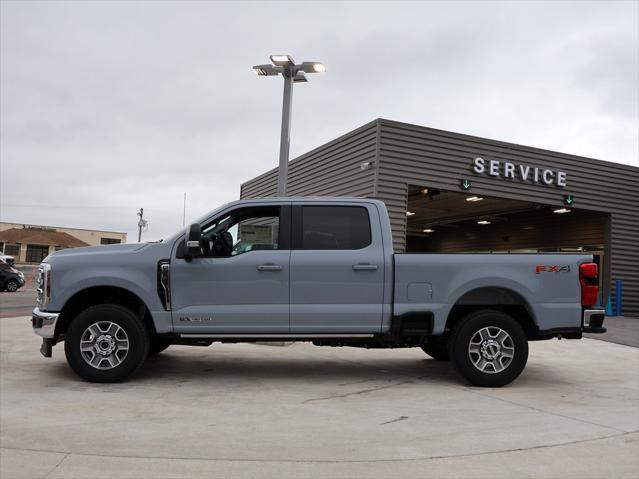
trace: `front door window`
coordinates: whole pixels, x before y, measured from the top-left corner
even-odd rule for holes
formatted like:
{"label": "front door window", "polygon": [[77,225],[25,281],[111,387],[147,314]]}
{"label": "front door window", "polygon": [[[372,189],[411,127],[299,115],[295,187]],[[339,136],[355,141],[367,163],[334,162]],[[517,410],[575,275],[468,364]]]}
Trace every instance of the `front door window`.
{"label": "front door window", "polygon": [[203,232],[203,254],[207,257],[218,257],[235,256],[252,251],[262,250],[279,250],[279,208],[263,207],[257,208],[245,208],[236,210],[205,228]]}

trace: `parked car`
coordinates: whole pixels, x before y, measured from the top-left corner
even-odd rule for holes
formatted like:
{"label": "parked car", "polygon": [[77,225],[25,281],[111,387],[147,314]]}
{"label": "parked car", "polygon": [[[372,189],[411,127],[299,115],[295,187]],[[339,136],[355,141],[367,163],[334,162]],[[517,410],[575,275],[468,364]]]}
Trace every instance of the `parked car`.
{"label": "parked car", "polygon": [[15,292],[25,284],[24,274],[20,271],[19,271],[9,264],[4,262],[5,261],[0,261],[0,291]]}
{"label": "parked car", "polygon": [[3,262],[9,264],[10,266],[14,266],[15,264],[15,260],[13,256],[2,254],[0,254],[0,262]]}
{"label": "parked car", "polygon": [[251,342],[269,340],[312,341],[315,345],[373,348],[418,347],[437,360],[450,360],[467,380],[478,386],[504,386],[519,376],[528,360],[528,341],[556,338],[580,339],[583,332],[603,333],[604,311],[594,307],[598,293],[597,266],[590,255],[579,253],[549,254],[395,254],[388,212],[382,202],[368,199],[269,199],[235,201],[219,208],[163,242],[65,249],[50,256],[39,267],[37,304],[32,317],[33,330],[43,338],[41,353],[50,358],[54,344],[64,339],[67,362],[78,375],[88,381],[107,382],[121,381],[140,368],[149,354],[157,354],[172,344],[203,346],[216,342]]}

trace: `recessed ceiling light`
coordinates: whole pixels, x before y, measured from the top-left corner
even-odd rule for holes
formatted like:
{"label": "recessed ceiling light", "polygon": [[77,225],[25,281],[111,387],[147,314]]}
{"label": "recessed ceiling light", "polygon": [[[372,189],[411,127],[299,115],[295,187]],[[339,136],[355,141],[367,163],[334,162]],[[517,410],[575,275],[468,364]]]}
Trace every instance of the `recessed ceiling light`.
{"label": "recessed ceiling light", "polygon": [[477,222],[477,224],[482,225],[487,225],[491,224],[491,222],[487,220],[481,220]]}
{"label": "recessed ceiling light", "polygon": [[466,201],[471,202],[476,202],[481,201],[485,198],[482,197],[474,196],[470,197],[468,197],[467,196]]}
{"label": "recessed ceiling light", "polygon": [[406,212],[406,216],[411,216],[415,215],[415,212],[407,211]]}
{"label": "recessed ceiling light", "polygon": [[566,208],[561,208],[553,210],[553,213],[559,214],[563,214],[571,212],[571,210]]}
{"label": "recessed ceiling light", "polygon": [[434,231],[434,230],[430,228],[427,228],[422,231],[425,233],[433,233]]}
{"label": "recessed ceiling light", "polygon": [[429,193],[429,189],[428,188],[424,188],[419,191],[423,194],[427,194]]}

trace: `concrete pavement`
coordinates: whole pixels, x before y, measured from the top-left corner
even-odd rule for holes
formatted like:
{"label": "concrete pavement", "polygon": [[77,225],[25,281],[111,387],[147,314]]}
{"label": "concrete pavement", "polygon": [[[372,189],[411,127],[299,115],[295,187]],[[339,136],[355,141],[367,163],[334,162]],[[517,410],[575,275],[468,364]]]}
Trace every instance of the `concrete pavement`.
{"label": "concrete pavement", "polygon": [[0,318],[13,317],[26,315],[30,315],[36,303],[36,290],[33,289],[22,288],[16,292],[0,292]]}
{"label": "concrete pavement", "polygon": [[604,325],[607,329],[606,334],[586,334],[585,336],[590,338],[602,340],[635,347],[639,347],[639,318],[623,317],[605,317]]}
{"label": "concrete pavement", "polygon": [[61,345],[54,347],[54,358],[47,360],[38,355],[39,339],[31,333],[28,318],[4,318],[0,323],[0,478],[58,478],[289,477],[638,477],[639,469],[639,350],[597,340],[532,342],[529,363],[522,376],[509,387],[492,390],[467,386],[448,364],[429,359],[419,350],[364,350],[348,348],[320,348],[299,342],[283,349],[257,345],[214,345],[208,348],[173,347],[147,363],[140,373],[125,384],[100,385],[81,382],[67,367]]}

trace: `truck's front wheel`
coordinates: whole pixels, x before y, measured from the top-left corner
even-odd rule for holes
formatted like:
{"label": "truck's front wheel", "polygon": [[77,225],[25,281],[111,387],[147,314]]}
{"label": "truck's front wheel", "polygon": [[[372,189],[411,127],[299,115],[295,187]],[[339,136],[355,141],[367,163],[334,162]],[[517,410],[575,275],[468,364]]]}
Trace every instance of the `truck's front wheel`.
{"label": "truck's front wheel", "polygon": [[519,323],[508,315],[499,311],[489,310],[482,310],[471,313],[461,320],[454,329],[449,344],[449,351],[451,359],[460,373],[474,385],[488,387],[499,387],[508,384],[518,377],[525,367],[528,356],[528,343],[526,335]]}
{"label": "truck's front wheel", "polygon": [[79,314],[70,324],[65,339],[65,352],[68,363],[75,373],[87,381],[96,382],[120,382],[140,368],[147,356],[149,347],[149,338],[145,327],[132,311],[122,306],[113,304],[103,304],[91,307]]}

